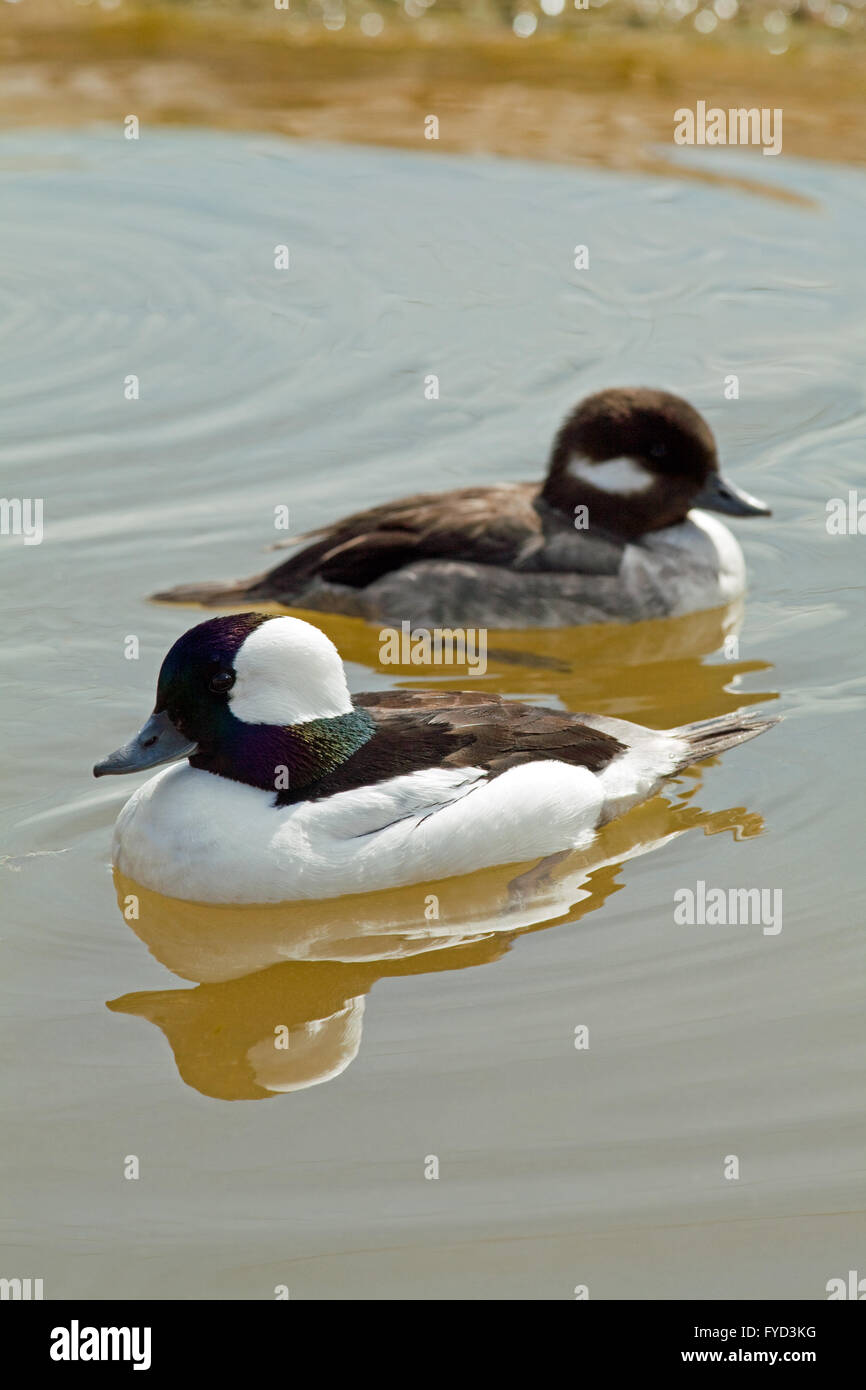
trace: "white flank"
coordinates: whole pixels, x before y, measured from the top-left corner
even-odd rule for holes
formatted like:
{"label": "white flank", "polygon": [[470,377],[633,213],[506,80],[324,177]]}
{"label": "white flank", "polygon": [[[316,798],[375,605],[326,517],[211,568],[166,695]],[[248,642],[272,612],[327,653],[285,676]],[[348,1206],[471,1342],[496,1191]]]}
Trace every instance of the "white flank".
{"label": "white flank", "polygon": [[597,778],[587,770],[552,761],[518,766],[487,782],[483,769],[435,769],[393,778],[378,784],[282,808],[274,806],[274,794],[183,765],[168,767],[135,792],[120,814],[115,831],[114,862],[121,871],[144,886],[167,895],[200,902],[258,903],[332,897],[448,877],[495,865],[522,862],[591,843],[605,796]]}

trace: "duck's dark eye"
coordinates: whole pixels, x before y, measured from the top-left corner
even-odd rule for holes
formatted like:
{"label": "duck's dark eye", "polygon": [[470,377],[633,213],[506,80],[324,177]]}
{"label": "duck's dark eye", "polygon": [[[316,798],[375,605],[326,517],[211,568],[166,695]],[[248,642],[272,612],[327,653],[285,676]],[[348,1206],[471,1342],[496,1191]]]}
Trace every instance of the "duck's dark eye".
{"label": "duck's dark eye", "polygon": [[651,457],[660,459],[667,456],[667,446],[663,443],[658,442],[652,445],[649,450],[649,454]]}
{"label": "duck's dark eye", "polygon": [[209,680],[209,689],[215,693],[222,693],[231,689],[235,681],[235,672],[223,670],[215,673]]}

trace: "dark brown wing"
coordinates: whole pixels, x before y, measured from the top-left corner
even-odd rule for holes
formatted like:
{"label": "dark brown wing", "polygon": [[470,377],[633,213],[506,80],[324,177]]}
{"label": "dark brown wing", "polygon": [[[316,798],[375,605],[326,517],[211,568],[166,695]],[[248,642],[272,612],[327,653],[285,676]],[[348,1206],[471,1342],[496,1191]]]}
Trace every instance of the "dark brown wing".
{"label": "dark brown wing", "polygon": [[391,711],[416,710],[432,714],[461,710],[468,706],[496,706],[506,703],[498,694],[473,691],[429,690],[411,688],[398,690],[361,692],[351,696],[354,705],[370,709],[376,718],[386,718]]}
{"label": "dark brown wing", "polygon": [[[615,737],[584,724],[580,715],[535,707],[476,692],[404,691],[362,693],[353,697],[354,703],[367,709],[378,726],[374,736],[335,771],[302,794],[304,798],[317,799],[410,773],[438,767],[483,767],[493,777],[520,763],[556,759],[598,773],[625,748]],[[285,792],[280,800],[292,799]]]}
{"label": "dark brown wing", "polygon": [[525,547],[542,536],[541,520],[533,505],[539,489],[534,483],[460,489],[446,493],[416,495],[351,515],[312,535],[312,542],[259,579],[250,597],[284,597],[302,589],[315,578],[360,589],[413,560],[439,558],[505,566],[514,564]]}

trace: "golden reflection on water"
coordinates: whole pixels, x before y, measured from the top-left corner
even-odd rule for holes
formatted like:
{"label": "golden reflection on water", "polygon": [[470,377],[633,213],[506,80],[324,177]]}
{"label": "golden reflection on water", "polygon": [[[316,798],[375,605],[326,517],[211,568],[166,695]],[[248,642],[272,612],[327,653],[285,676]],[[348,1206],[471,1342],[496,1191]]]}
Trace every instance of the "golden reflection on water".
{"label": "golden reflection on water", "polygon": [[[740,628],[745,607],[741,599],[726,607],[672,618],[629,624],[610,623],[567,628],[519,630],[487,630],[487,671],[480,677],[464,667],[382,665],[379,655],[381,627],[342,615],[258,604],[261,611],[291,613],[320,627],[334,642],[344,660],[359,664],[390,678],[397,685],[419,684],[454,690],[480,688],[501,694],[540,698],[557,696],[565,709],[633,719],[659,729],[713,716],[778,697],[774,691],[746,692],[739,688],[743,675],[771,669],[768,661],[741,655]],[[244,611],[236,606],[224,611]]]}
{"label": "golden reflection on water", "polygon": [[701,827],[707,835],[730,830],[738,839],[762,833],[762,818],[737,807],[708,815],[691,804],[703,778],[700,769],[691,769],[661,794],[604,827],[590,848],[534,864],[505,866],[470,875],[378,893],[268,906],[208,906],[162,897],[115,873],[118,904],[126,922],[162,965],[197,988],[138,992],[107,1002],[110,1010],[148,1019],[165,1033],[183,1081],[204,1095],[224,1100],[261,1099],[331,1081],[349,1066],[360,1050],[366,997],[375,983],[385,978],[481,966],[498,960],[519,936],[600,910],[619,889],[618,875],[625,861],[656,849],[690,828]]}

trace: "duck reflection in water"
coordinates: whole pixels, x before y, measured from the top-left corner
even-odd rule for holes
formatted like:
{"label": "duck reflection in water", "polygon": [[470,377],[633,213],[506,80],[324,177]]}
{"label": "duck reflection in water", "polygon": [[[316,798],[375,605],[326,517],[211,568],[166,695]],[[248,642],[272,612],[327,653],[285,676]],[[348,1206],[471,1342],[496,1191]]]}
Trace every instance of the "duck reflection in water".
{"label": "duck reflection in water", "polygon": [[387,659],[389,644],[383,640],[383,630],[356,619],[330,613],[311,613],[265,605],[265,611],[291,612],[314,621],[338,647],[345,661],[361,665],[406,689],[435,677],[437,690],[481,689],[512,698],[517,690],[526,700],[548,700],[553,693],[563,708],[575,712],[590,710],[608,716],[636,719],[657,728],[718,716],[778,697],[775,691],[746,691],[741,687],[744,677],[769,670],[772,664],[752,654],[741,637],[745,608],[742,598],[723,607],[677,617],[626,624],[608,624],[556,629],[486,630],[486,670],[483,681],[474,681],[469,666],[432,666],[423,671],[417,666],[399,666]]}
{"label": "duck reflection in water", "polygon": [[360,1050],[366,997],[375,983],[386,978],[464,969],[496,962],[523,934],[579,919],[603,907],[622,885],[617,878],[626,861],[654,851],[689,829],[700,828],[708,835],[729,831],[739,839],[762,833],[762,819],[739,808],[708,814],[690,804],[702,779],[702,769],[689,769],[674,786],[601,829],[592,847],[531,865],[507,867],[386,892],[271,906],[212,906],[163,897],[115,873],[118,904],[126,922],[164,966],[198,988],[131,993],[107,1003],[112,1011],[148,1019],[165,1033],[183,1082],[206,1096],[224,1100],[263,1099],[332,1081],[348,1068]]}

